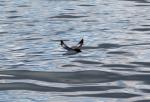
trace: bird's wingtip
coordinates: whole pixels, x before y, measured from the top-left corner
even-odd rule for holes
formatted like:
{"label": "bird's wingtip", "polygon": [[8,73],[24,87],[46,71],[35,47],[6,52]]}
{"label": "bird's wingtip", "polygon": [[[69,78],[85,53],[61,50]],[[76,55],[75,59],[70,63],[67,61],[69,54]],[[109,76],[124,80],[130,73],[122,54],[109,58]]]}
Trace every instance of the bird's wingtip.
{"label": "bird's wingtip", "polygon": [[60,40],[61,43],[59,44],[63,45],[63,40]]}
{"label": "bird's wingtip", "polygon": [[83,43],[84,41],[83,37],[79,43]]}

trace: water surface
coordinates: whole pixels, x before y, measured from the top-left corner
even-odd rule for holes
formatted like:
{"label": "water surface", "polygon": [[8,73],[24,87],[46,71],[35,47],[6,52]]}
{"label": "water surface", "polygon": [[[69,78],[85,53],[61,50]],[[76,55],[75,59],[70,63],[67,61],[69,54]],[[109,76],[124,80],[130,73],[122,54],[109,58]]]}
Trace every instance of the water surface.
{"label": "water surface", "polygon": [[[149,37],[150,31],[150,1],[146,0],[18,0],[0,0],[0,69],[0,100],[7,102],[25,101],[32,102],[89,102],[150,102],[150,79],[149,81],[150,73],[150,35]],[[84,38],[85,42],[81,53],[75,54],[70,54],[60,47],[60,40],[64,40],[69,46],[76,44],[82,38]]]}

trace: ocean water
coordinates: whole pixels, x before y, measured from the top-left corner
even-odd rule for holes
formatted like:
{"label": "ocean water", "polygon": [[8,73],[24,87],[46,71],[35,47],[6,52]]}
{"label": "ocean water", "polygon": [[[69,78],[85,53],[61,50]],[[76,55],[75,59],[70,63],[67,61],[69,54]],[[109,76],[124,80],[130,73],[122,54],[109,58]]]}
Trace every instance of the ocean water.
{"label": "ocean water", "polygon": [[[111,102],[150,102],[150,33],[150,1],[146,0],[0,0],[0,102]],[[71,54],[60,46],[60,40],[63,40],[68,46],[76,45],[83,37],[84,43],[81,53]]]}

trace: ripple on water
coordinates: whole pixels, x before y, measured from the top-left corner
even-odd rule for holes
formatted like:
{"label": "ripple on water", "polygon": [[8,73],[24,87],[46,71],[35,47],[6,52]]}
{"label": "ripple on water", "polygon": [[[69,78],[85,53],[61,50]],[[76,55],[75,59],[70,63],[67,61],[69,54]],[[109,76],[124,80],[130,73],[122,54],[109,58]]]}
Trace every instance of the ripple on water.
{"label": "ripple on water", "polygon": [[136,31],[144,32],[149,31],[150,31],[150,28],[135,28],[131,30]]}
{"label": "ripple on water", "polygon": [[76,62],[84,64],[104,64],[101,62],[95,61],[83,60],[75,60],[71,62]]}
{"label": "ripple on water", "polygon": [[50,17],[51,18],[79,18],[86,17],[88,16],[77,15],[65,14],[61,14],[61,15]]}
{"label": "ripple on water", "polygon": [[27,41],[32,41],[37,40],[41,40],[43,38],[35,37],[25,37],[27,38],[22,38],[17,41],[24,41],[22,40]]}
{"label": "ripple on water", "polygon": [[5,6],[5,4],[0,4],[0,6]]}
{"label": "ripple on water", "polygon": [[82,20],[82,22],[99,22],[96,20]]}
{"label": "ripple on water", "polygon": [[145,66],[149,67],[150,66],[150,62],[131,62],[131,64],[133,64]]}
{"label": "ripple on water", "polygon": [[[84,86],[70,87],[66,87],[64,88],[60,87],[56,86],[58,87],[47,86],[39,85],[31,83],[19,82],[14,82],[12,83],[1,83],[0,86],[0,90],[25,90],[34,91],[49,92],[71,92],[86,91],[104,91],[114,89],[122,89],[122,87],[114,86]],[[11,76],[10,77],[11,79]]]}
{"label": "ripple on water", "polygon": [[0,35],[3,34],[9,33],[4,31],[2,32],[0,32]]}
{"label": "ripple on water", "polygon": [[146,0],[124,0],[127,1],[133,1],[139,3],[150,3],[150,2],[149,2]]}
{"label": "ripple on water", "polygon": [[51,82],[64,83],[80,84],[85,83],[94,83],[111,82],[117,80],[118,80],[123,77],[122,75],[110,72],[101,71],[91,70],[84,71],[68,72],[46,72],[36,71],[20,70],[7,70],[3,71],[0,71],[0,74],[11,75],[12,75],[11,79],[29,79],[43,81]]}
{"label": "ripple on water", "polygon": [[9,13],[17,13],[19,11],[13,10],[10,10],[5,12]]}
{"label": "ripple on water", "polygon": [[62,67],[79,67],[77,65],[69,64],[65,64],[67,65],[63,65]]}
{"label": "ripple on water", "polygon": [[149,4],[138,4],[134,6],[142,7],[146,7],[150,6]]}
{"label": "ripple on water", "polygon": [[140,26],[146,27],[150,27],[150,25],[149,24],[145,24]]}
{"label": "ripple on water", "polygon": [[[122,79],[120,75],[114,73],[114,74],[110,72],[95,71],[93,70],[86,71],[68,72],[42,72],[38,71],[18,70],[9,70],[5,71],[0,71],[0,75],[4,75],[0,77],[2,79],[23,79],[29,79],[43,81],[51,82],[64,83],[72,83],[76,84],[83,83],[91,83],[104,82],[108,82],[116,80]],[[49,92],[81,92],[79,93],[81,94],[75,94],[69,95],[66,93],[65,97],[66,96],[77,97],[95,97],[114,98],[128,98],[140,96],[141,95],[133,93],[117,92],[110,92],[106,93],[106,90],[121,89],[125,88],[124,87],[118,86],[106,86],[98,85],[94,86],[90,85],[86,86],[60,87],[59,86],[55,87],[53,86],[41,85],[33,83],[19,82],[14,82],[10,83],[4,83],[0,84],[0,90],[28,90],[32,91]],[[83,91],[87,91],[90,92],[90,91],[94,92],[99,91],[103,91],[100,93],[96,93],[90,94],[92,93],[87,94],[81,93]],[[135,77],[132,77],[132,79],[133,81]],[[130,77],[127,78],[131,78],[131,75]]]}
{"label": "ripple on water", "polygon": [[106,53],[110,54],[129,54],[129,52],[123,51],[111,51]]}
{"label": "ripple on water", "polygon": [[64,10],[68,10],[71,11],[76,9],[69,8]]}
{"label": "ripple on water", "polygon": [[22,8],[27,7],[31,7],[28,5],[19,5],[16,7],[24,7]]}
{"label": "ripple on water", "polygon": [[21,16],[9,16],[6,18],[10,19],[21,18],[23,17]]}
{"label": "ripple on water", "polygon": [[95,6],[97,5],[87,4],[81,4],[77,6],[83,6],[87,7],[91,6]]}
{"label": "ripple on water", "polygon": [[136,68],[137,66],[126,64],[105,64],[101,66],[104,67],[114,67],[127,68]]}
{"label": "ripple on water", "polygon": [[135,102],[150,102],[150,99],[144,99],[146,100],[142,100],[134,101]]}
{"label": "ripple on water", "polygon": [[68,95],[66,96],[77,97],[83,96],[88,97],[98,97],[111,98],[130,98],[139,96],[141,95],[129,93],[125,93],[121,92],[123,93],[119,92],[121,93],[115,92],[117,93],[107,93],[93,94],[88,94],[74,95]]}

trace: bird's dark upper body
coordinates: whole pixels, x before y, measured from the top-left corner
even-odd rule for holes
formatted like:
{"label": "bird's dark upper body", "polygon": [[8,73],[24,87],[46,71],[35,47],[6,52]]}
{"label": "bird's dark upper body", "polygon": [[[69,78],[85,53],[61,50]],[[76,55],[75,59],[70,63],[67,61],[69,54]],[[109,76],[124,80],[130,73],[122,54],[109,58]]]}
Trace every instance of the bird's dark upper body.
{"label": "bird's dark upper body", "polygon": [[81,52],[81,50],[84,40],[82,38],[81,41],[75,46],[70,47],[66,45],[63,41],[62,39],[61,41],[61,46],[68,51],[70,51]]}

